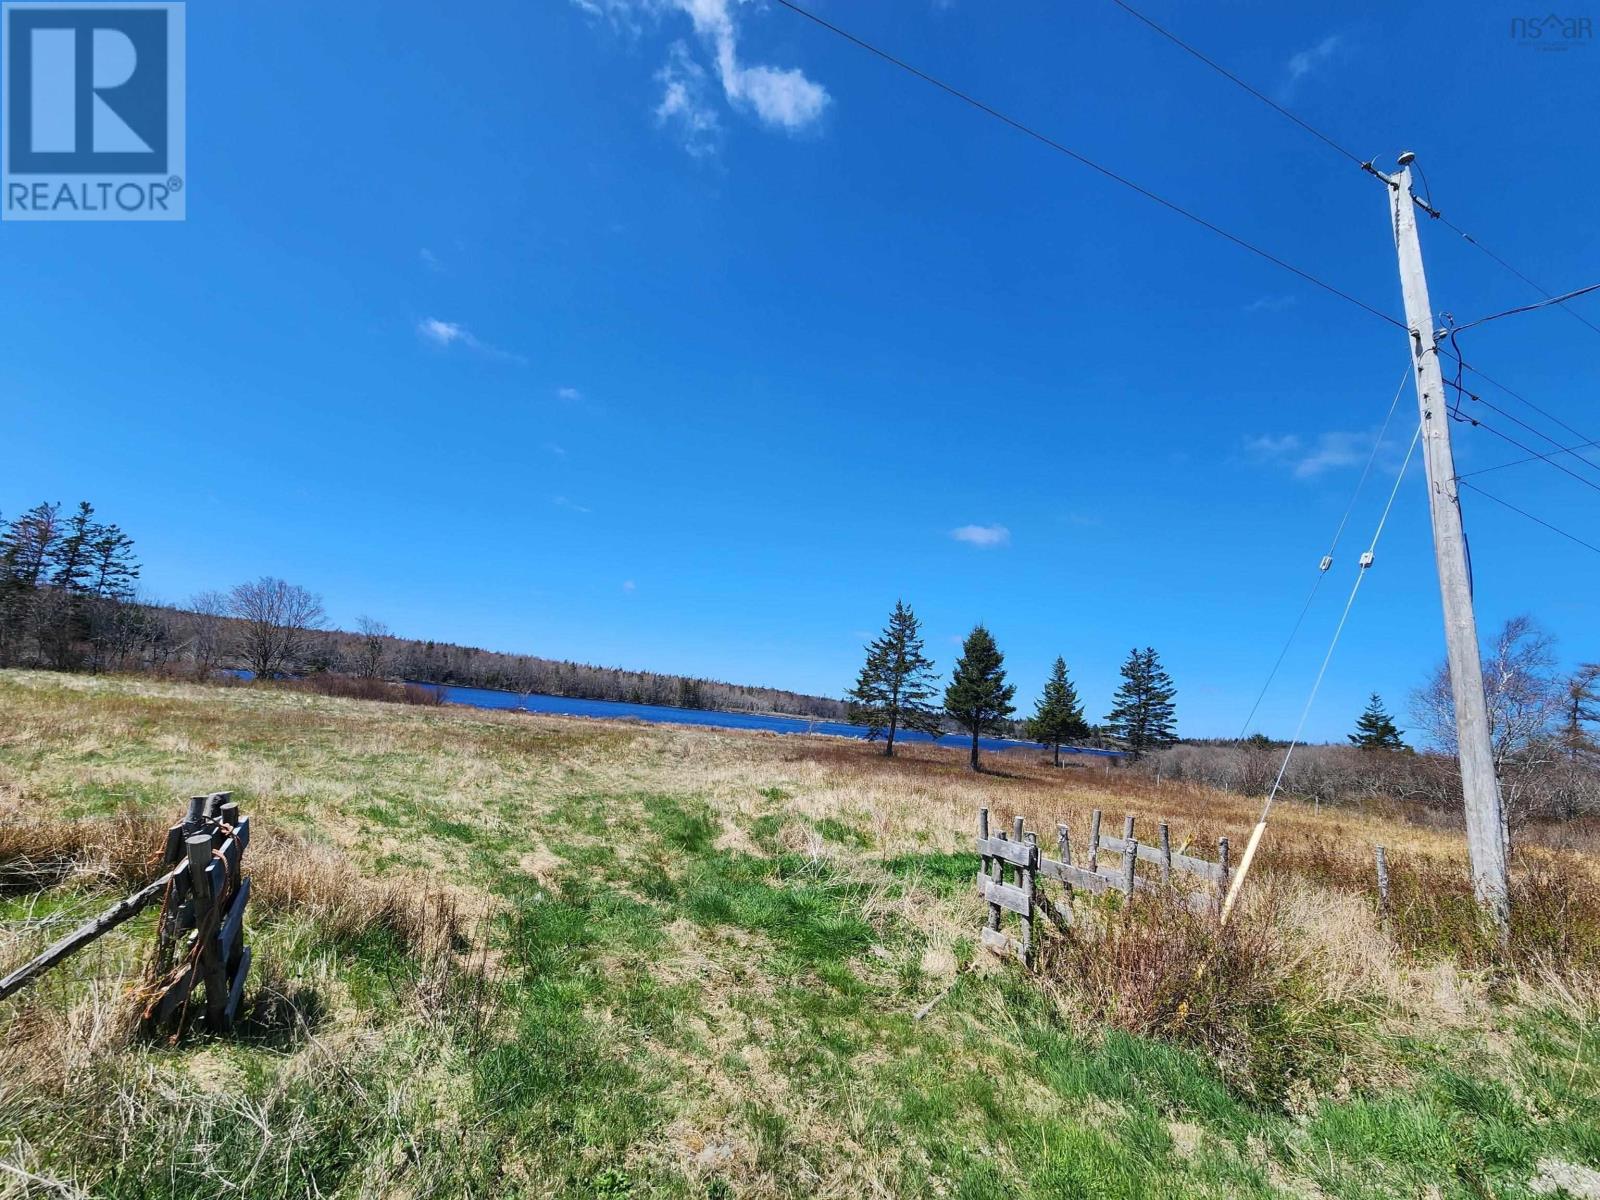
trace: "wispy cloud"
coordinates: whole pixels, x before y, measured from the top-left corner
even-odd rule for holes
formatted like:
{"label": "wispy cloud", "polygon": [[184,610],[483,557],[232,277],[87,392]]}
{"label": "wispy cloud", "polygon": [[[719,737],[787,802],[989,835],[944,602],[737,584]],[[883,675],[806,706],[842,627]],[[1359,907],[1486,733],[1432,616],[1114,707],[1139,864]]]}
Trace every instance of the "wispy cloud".
{"label": "wispy cloud", "polygon": [[703,157],[716,153],[722,140],[720,120],[710,98],[707,72],[692,56],[686,43],[678,40],[671,48],[667,63],[657,72],[656,79],[663,87],[662,97],[655,110],[657,122],[675,130],[684,149],[694,157]]}
{"label": "wispy cloud", "polygon": [[1291,294],[1283,295],[1267,295],[1256,298],[1243,306],[1243,311],[1250,314],[1259,313],[1274,313],[1284,311],[1294,306],[1297,302],[1297,297]]}
{"label": "wispy cloud", "polygon": [[793,133],[815,125],[832,101],[825,87],[809,78],[801,69],[746,62],[740,57],[738,24],[735,15],[745,0],[572,0],[585,11],[619,29],[639,32],[647,19],[675,13],[688,17],[710,64],[710,71],[697,59],[686,41],[673,42],[666,63],[655,75],[663,90],[653,112],[658,122],[673,127],[687,151],[700,158],[714,153],[719,143],[720,121],[710,98],[709,78],[713,70],[729,107],[750,112],[766,127]]}
{"label": "wispy cloud", "polygon": [[[1311,479],[1331,471],[1363,466],[1372,454],[1375,435],[1373,431],[1344,432],[1331,430],[1308,439],[1296,434],[1263,435],[1250,439],[1246,444],[1246,451],[1258,461],[1270,463],[1288,468],[1297,479]],[[1398,456],[1391,443],[1386,453]]]}
{"label": "wispy cloud", "polygon": [[466,349],[484,357],[527,366],[527,359],[522,355],[501,349],[483,341],[461,324],[428,316],[418,321],[415,328],[418,335],[425,343],[442,350],[458,347]]}
{"label": "wispy cloud", "polygon": [[582,514],[588,514],[592,512],[590,508],[577,503],[563,495],[552,496],[552,504],[560,508]]}
{"label": "wispy cloud", "polygon": [[622,582],[622,590],[626,593],[631,593],[637,590],[636,581],[629,579]]}
{"label": "wispy cloud", "polygon": [[949,535],[954,539],[981,548],[993,548],[1009,544],[1011,536],[1009,529],[1002,525],[996,524],[987,525],[969,524],[953,529]]}
{"label": "wispy cloud", "polygon": [[1330,34],[1311,47],[1291,55],[1286,64],[1286,78],[1279,90],[1280,99],[1289,99],[1302,80],[1316,72],[1336,57],[1346,41],[1342,34]]}
{"label": "wispy cloud", "polygon": [[543,446],[546,452],[558,457],[565,457],[568,451],[562,446],[553,442],[548,442]]}
{"label": "wispy cloud", "polygon": [[557,387],[555,394],[557,398],[565,402],[574,404],[582,402],[583,394],[578,388],[569,386]]}
{"label": "wispy cloud", "polygon": [[419,258],[423,265],[430,270],[441,273],[444,271],[444,266],[440,258],[430,248],[424,247],[419,250]]}

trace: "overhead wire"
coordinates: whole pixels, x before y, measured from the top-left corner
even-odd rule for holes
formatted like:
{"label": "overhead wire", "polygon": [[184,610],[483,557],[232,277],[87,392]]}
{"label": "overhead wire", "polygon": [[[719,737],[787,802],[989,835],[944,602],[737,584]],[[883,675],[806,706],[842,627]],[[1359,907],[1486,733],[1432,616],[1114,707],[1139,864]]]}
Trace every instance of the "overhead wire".
{"label": "overhead wire", "polygon": [[[1320,129],[1261,91],[1124,0],[1111,0],[1119,7],[1249,94],[1292,122],[1359,167],[1367,168],[1370,163]],[[1423,198],[1413,197],[1429,216],[1444,225],[1486,256],[1551,302],[1560,302],[1551,292],[1441,213],[1431,202],[1431,194]],[[1599,334],[1600,327],[1575,310],[1564,306],[1561,310]],[[1425,192],[1429,190],[1424,175],[1423,180]]]}
{"label": "overhead wire", "polygon": [[[1540,453],[1525,443],[1497,429],[1480,418],[1462,412],[1458,409],[1451,412],[1453,419],[1484,430],[1537,459],[1545,461],[1552,467],[1589,488],[1600,491],[1600,484],[1573,471],[1554,460],[1555,454],[1567,452],[1558,446],[1558,450],[1550,453]],[[1472,399],[1488,404],[1480,398],[1467,393]],[[1496,412],[1509,416],[1502,409],[1494,408]]]}
{"label": "overhead wire", "polygon": [[[1552,298],[1552,293],[1506,260],[1491,250],[1466,231],[1434,209],[1429,215],[1438,220],[1503,268],[1545,297]],[[1562,310],[1595,332],[1600,334],[1600,327],[1574,309],[1563,306]]]}
{"label": "overhead wire", "polygon": [[774,0],[781,6],[935,88],[1130,190],[1339,298],[1400,329],[1406,329],[1404,322],[1230,231],[1062,143],[1051,136],[900,58],[791,0]]}
{"label": "overhead wire", "polygon": [[1554,305],[1564,304],[1568,301],[1600,290],[1600,284],[1594,284],[1556,296],[1552,296],[1541,302],[1520,306],[1473,320],[1464,325],[1455,327],[1453,332],[1458,333],[1506,317],[1531,312]]}
{"label": "overhead wire", "polygon": [[1457,478],[1463,480],[1481,475],[1554,457],[1560,454],[1575,454],[1583,449],[1600,448],[1600,441],[1591,441],[1569,446],[1564,446],[1548,455],[1535,454],[1522,458],[1459,474]]}
{"label": "overhead wire", "polygon": [[1456,484],[1467,488],[1479,495],[1595,553],[1600,554],[1600,547],[1593,544],[1537,516],[1470,482],[1463,477],[1457,477]]}

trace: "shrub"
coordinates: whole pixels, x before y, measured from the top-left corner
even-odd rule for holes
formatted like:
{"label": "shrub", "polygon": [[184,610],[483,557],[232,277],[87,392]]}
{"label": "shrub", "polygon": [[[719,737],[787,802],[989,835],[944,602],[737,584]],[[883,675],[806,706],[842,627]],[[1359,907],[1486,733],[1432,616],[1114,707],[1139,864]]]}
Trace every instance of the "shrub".
{"label": "shrub", "polygon": [[1325,1086],[1339,1075],[1360,1035],[1360,1021],[1285,963],[1273,923],[1271,896],[1237,912],[1232,923],[1222,927],[1213,914],[1194,912],[1178,894],[1153,894],[1133,904],[1111,904],[1080,913],[1077,923],[1062,936],[1042,941],[1038,969],[1076,1014],[1130,1033],[1152,1036],[1193,1048],[1211,1057],[1230,1084],[1253,1099],[1283,1102],[1298,1085]]}

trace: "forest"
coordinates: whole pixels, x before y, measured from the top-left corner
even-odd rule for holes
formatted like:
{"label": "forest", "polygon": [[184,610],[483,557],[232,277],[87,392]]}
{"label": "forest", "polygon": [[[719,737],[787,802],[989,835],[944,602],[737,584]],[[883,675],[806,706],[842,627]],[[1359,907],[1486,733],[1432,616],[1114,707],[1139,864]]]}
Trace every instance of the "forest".
{"label": "forest", "polygon": [[59,503],[41,503],[7,521],[0,513],[0,666],[36,666],[69,671],[138,672],[207,679],[238,668],[266,677],[336,677],[372,681],[418,681],[590,699],[746,712],[769,712],[826,720],[844,720],[847,706],[840,700],[717,680],[594,665],[396,636],[378,618],[361,617],[354,632],[331,627],[319,596],[298,585],[267,577],[238,584],[225,591],[205,591],[178,605],[151,600],[139,591],[140,568],[132,539],[115,523],[102,522],[89,502],[65,513]]}

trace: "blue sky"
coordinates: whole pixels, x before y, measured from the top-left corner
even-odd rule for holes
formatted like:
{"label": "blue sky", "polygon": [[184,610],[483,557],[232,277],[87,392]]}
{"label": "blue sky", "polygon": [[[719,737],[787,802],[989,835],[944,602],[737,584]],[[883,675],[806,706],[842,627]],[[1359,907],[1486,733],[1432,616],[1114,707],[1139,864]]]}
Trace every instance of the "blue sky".
{"label": "blue sky", "polygon": [[[169,600],[270,572],[320,591],[340,624],[369,612],[406,635],[838,694],[897,595],[916,606],[942,668],[973,621],[991,626],[1029,703],[1056,653],[1065,655],[1095,718],[1104,713],[1129,646],[1155,645],[1177,680],[1182,733],[1236,733],[1301,602],[1406,365],[1404,335],[905,76],[775,5],[730,0],[285,3],[190,5],[187,222],[0,225],[0,509],[85,497],[136,536],[150,594]],[[1189,4],[1144,0],[1147,12],[1366,156],[1414,149],[1445,215],[1555,291],[1600,281],[1592,116],[1600,99],[1600,45],[1547,54],[1512,41],[1510,8],[1474,5],[1441,22],[1432,9],[1383,3]],[[820,12],[1386,311],[1401,309],[1381,186],[1105,0],[1060,4],[815,2]],[[1309,731],[1342,737],[1374,688],[1396,707],[1443,653],[1422,481],[1408,477]],[[1568,659],[1597,658],[1594,556],[1481,499],[1467,506],[1482,626],[1529,610],[1557,634]],[[1467,358],[1582,430],[1592,428],[1600,334],[1553,310],[1465,334]],[[1408,436],[1416,403],[1408,390],[1333,572],[1256,726],[1288,734]],[[1537,297],[1446,229],[1423,228],[1435,307],[1468,319]],[[1484,477],[1484,487],[1593,541],[1600,495],[1537,463]],[[1487,434],[1456,427],[1462,471],[1519,456]]]}

